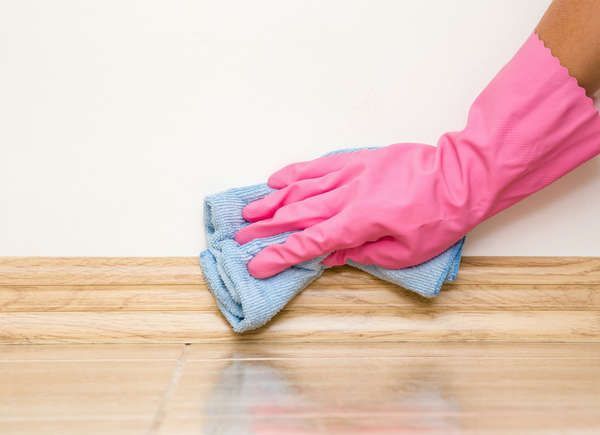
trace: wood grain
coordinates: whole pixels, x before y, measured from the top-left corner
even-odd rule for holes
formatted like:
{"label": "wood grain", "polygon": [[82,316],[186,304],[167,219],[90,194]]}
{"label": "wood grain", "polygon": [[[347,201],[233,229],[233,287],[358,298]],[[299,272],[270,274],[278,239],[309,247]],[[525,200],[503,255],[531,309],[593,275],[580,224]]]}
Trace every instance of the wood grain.
{"label": "wood grain", "polygon": [[172,374],[182,353],[182,345],[102,345],[96,344],[79,346],[15,345],[2,346],[0,357],[0,433],[5,434],[135,434],[146,434],[153,423],[157,410],[164,401],[164,393],[172,379]]}
{"label": "wood grain", "polygon": [[452,433],[483,434],[518,433],[598,433],[600,426],[600,343],[552,343],[468,342],[394,343],[238,342],[183,345],[133,344],[0,345],[0,431],[4,434],[125,434],[270,433]]}
{"label": "wood grain", "polygon": [[[287,305],[286,311],[343,310],[354,312],[369,309],[427,309],[462,310],[467,309],[484,311],[505,309],[516,310],[600,310],[600,285],[503,285],[465,284],[446,287],[438,298],[426,299],[391,284],[383,282],[378,286],[349,288],[345,287],[323,286],[318,279]],[[214,299],[204,284],[188,285],[149,285],[68,285],[64,286],[52,285],[43,286],[13,285],[0,286],[0,312],[51,312],[104,311],[184,311],[213,312],[215,308]]]}
{"label": "wood grain", "polygon": [[233,334],[216,308],[214,301],[203,280],[196,258],[0,258],[0,343],[162,343],[268,341],[388,341],[453,341],[476,340],[503,341],[600,342],[600,257],[465,257],[457,282],[445,286],[439,298],[428,300],[354,269],[344,267],[328,271],[292,301],[267,327],[241,337]]}
{"label": "wood grain", "polygon": [[431,301],[347,267],[329,271],[292,301],[267,327],[243,336],[235,335],[217,310],[194,258],[0,258],[0,434],[97,434],[278,433],[599,433],[600,421],[600,258],[533,258],[465,257],[458,281],[444,287],[441,296]]}
{"label": "wood grain", "polygon": [[140,362],[154,360],[176,361],[180,357],[183,345],[173,344],[102,344],[66,345],[0,345],[0,364],[4,362],[14,363],[19,362],[42,362],[51,363],[65,361],[76,361],[83,362],[90,361],[111,363],[121,361],[136,361]]}
{"label": "wood grain", "polygon": [[[503,359],[508,358],[512,360],[524,359],[542,361],[546,360],[567,359],[577,360],[581,358],[598,361],[600,371],[600,343],[545,343],[541,342],[527,343],[476,341],[438,342],[369,342],[368,344],[347,342],[296,342],[244,341],[240,342],[206,343],[188,346],[186,353],[186,361],[202,361],[218,359],[231,361],[292,360],[306,359],[325,360],[363,359],[380,360],[415,358],[427,362],[430,358],[483,360],[488,359]],[[10,348],[34,348],[40,346],[25,346],[1,345],[0,352]],[[112,347],[129,345],[101,345],[103,354],[109,353]],[[68,345],[45,346],[51,348],[58,347],[68,349],[74,346]],[[14,351],[13,358],[17,361],[21,352]],[[160,345],[131,345],[142,349],[146,346],[162,346]],[[78,345],[84,349],[94,346]]]}
{"label": "wood grain", "polygon": [[[50,257],[0,257],[0,285],[56,285],[171,284],[197,284],[203,281],[197,258],[193,257],[68,257],[64,258]],[[484,284],[600,284],[600,257],[463,257],[459,277],[454,285],[469,283]],[[349,267],[341,267],[328,272],[320,280],[322,286],[379,286],[381,281],[365,273],[360,273]]]}
{"label": "wood grain", "polygon": [[311,341],[440,341],[485,340],[577,342],[600,341],[600,311],[539,311],[527,312],[517,311],[457,312],[369,311],[358,314],[333,312],[329,310],[322,313],[311,313],[286,310],[265,328],[240,336],[233,334],[223,318],[216,313],[198,312],[132,312],[9,313],[0,315],[0,343],[104,343],[115,342],[138,343],[180,343],[252,340],[286,341],[290,340]]}
{"label": "wood grain", "polygon": [[[479,343],[391,344],[341,344],[322,346],[312,343],[276,346],[237,344],[231,348],[230,358],[204,359],[201,355],[219,351],[216,345],[191,345],[180,378],[166,407],[159,433],[182,434],[214,431],[218,428],[236,433],[507,433],[592,433],[600,428],[600,385],[599,344],[557,344],[549,345],[488,344],[483,351]],[[376,357],[364,357],[368,352]]]}

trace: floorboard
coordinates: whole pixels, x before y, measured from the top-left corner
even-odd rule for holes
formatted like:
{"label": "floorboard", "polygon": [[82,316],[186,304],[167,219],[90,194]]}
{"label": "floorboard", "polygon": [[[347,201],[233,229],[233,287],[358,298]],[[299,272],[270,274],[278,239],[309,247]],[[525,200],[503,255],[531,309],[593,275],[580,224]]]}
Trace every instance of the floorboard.
{"label": "floorboard", "polygon": [[85,344],[79,345],[0,345],[0,431],[4,434],[100,434],[104,433],[141,434],[253,433],[259,434],[310,433],[376,434],[407,433],[461,434],[466,433],[598,433],[600,427],[600,343],[493,343],[489,342],[435,343],[291,343],[248,342],[180,345],[122,345]]}
{"label": "floorboard", "polygon": [[242,337],[231,332],[208,291],[195,258],[0,258],[0,434],[148,434],[332,434],[507,434],[597,434],[600,427],[600,258],[466,257],[457,282],[444,286],[441,296],[431,301],[347,267],[329,271],[293,300],[268,326]]}

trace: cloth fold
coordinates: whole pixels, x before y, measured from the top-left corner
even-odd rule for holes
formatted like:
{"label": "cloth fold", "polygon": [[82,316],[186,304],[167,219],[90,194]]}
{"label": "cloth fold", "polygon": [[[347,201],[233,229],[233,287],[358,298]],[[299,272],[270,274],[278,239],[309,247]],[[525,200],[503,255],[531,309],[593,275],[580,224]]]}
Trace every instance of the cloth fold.
{"label": "cloth fold", "polygon": [[[270,278],[264,279],[256,279],[249,274],[245,264],[265,246],[275,243],[281,243],[292,233],[284,233],[267,238],[257,239],[240,246],[234,239],[234,235],[239,229],[249,224],[242,218],[242,209],[249,203],[265,196],[274,190],[264,184],[232,189],[209,196],[204,201],[204,222],[208,248],[200,254],[200,261],[205,279],[210,290],[214,296],[218,307],[235,332],[241,333],[258,328],[266,323],[274,316],[294,297],[314,280],[320,276],[325,268],[321,263],[322,257],[292,267]],[[348,264],[382,279],[391,282],[428,298],[437,296],[444,282],[453,281],[457,275],[464,241],[464,237],[444,252],[428,261],[413,267],[395,270],[353,263]]]}

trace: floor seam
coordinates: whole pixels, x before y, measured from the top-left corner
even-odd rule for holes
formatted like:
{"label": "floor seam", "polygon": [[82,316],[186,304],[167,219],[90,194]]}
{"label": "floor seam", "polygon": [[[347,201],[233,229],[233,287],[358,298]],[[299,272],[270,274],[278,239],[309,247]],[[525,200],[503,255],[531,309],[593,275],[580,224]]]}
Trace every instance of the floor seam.
{"label": "floor seam", "polygon": [[184,344],[181,352],[177,360],[167,387],[162,395],[155,413],[150,427],[146,435],[153,435],[157,434],[164,420],[167,405],[173,395],[181,377],[186,360],[187,352],[190,345],[188,344]]}

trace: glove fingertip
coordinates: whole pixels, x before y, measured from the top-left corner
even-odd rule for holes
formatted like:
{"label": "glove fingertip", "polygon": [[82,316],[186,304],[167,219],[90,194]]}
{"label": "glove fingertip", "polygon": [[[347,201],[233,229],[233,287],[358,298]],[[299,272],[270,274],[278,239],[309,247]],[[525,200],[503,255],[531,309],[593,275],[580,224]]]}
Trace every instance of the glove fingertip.
{"label": "glove fingertip", "polygon": [[263,252],[261,252],[258,254],[248,262],[247,267],[249,272],[254,278],[261,279],[265,279],[277,274],[279,271],[268,260],[264,258],[265,256],[260,254]]}
{"label": "glove fingertip", "polygon": [[261,219],[261,208],[257,206],[256,207],[256,203],[250,203],[242,209],[242,218],[248,222],[253,222]]}
{"label": "glove fingertip", "polygon": [[234,239],[238,244],[242,245],[252,240],[252,235],[248,232],[247,228],[249,228],[250,227],[245,227],[241,229],[234,235]]}
{"label": "glove fingertip", "polygon": [[267,184],[270,187],[274,189],[279,189],[283,188],[287,186],[287,184],[283,178],[278,174],[280,173],[276,173],[269,177]]}

